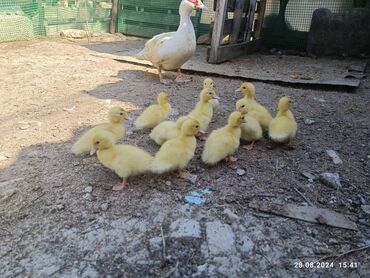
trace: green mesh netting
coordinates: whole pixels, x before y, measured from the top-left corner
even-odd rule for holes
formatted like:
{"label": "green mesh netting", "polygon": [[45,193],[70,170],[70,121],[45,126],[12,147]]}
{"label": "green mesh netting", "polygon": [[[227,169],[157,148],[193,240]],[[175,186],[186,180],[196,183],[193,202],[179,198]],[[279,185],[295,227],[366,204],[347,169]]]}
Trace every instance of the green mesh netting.
{"label": "green mesh netting", "polygon": [[301,50],[306,50],[307,39],[311,21],[314,10],[321,8],[326,8],[334,12],[341,12],[353,8],[353,0],[268,0],[265,13],[264,25],[262,35],[264,43],[267,47],[276,48],[287,48]]}
{"label": "green mesh netting", "polygon": [[59,36],[61,31],[69,29],[75,29],[84,30],[90,33],[108,32],[109,28],[112,4],[110,0],[0,0],[0,42],[20,40],[27,40],[43,36]]}

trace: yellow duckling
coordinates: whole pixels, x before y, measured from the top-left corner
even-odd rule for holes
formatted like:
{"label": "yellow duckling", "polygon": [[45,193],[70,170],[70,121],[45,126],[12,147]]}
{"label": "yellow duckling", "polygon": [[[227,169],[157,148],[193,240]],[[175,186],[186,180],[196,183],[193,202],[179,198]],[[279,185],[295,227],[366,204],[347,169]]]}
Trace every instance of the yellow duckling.
{"label": "yellow duckling", "polygon": [[270,122],[272,119],[272,117],[269,111],[255,100],[255,87],[252,83],[248,82],[244,82],[239,89],[235,90],[239,92],[244,92],[245,98],[248,101],[249,109],[248,115],[253,117],[257,120],[258,120],[263,129],[267,130]]}
{"label": "yellow duckling", "polygon": [[239,112],[232,112],[229,117],[227,125],[223,127],[212,132],[206,140],[202,156],[202,160],[204,163],[212,165],[217,163],[228,156],[232,155],[238,148],[240,143],[241,130],[240,126],[245,122],[244,116]]}
{"label": "yellow duckling", "polygon": [[207,130],[208,126],[212,119],[213,115],[213,109],[212,104],[208,102],[213,99],[219,99],[212,88],[206,88],[201,91],[200,96],[200,100],[197,104],[196,106],[188,115],[189,118],[197,119],[199,121],[200,125],[200,129],[203,133]]}
{"label": "yellow duckling", "polygon": [[144,173],[150,170],[151,164],[154,158],[149,153],[137,147],[129,145],[113,145],[112,134],[103,131],[96,134],[93,138],[93,150],[97,151],[97,156],[100,162],[106,167],[112,170],[123,179],[121,183],[113,187],[112,190],[119,191],[125,188],[128,183],[128,177]]}
{"label": "yellow duckling", "polygon": [[196,120],[192,119],[188,119],[182,124],[181,134],[177,137],[173,139],[167,141],[163,144],[158,152],[155,156],[154,161],[152,165],[152,172],[157,173],[162,173],[170,171],[177,170],[181,171],[185,169],[190,160],[193,158],[196,147],[196,142],[195,135],[199,131],[200,123]]}
{"label": "yellow duckling", "polygon": [[250,145],[246,145],[242,148],[244,148],[248,150],[252,150],[255,142],[256,141],[260,140],[262,138],[263,134],[262,128],[259,122],[253,117],[248,115],[248,104],[247,100],[243,98],[243,99],[238,100],[236,103],[236,110],[242,113],[247,123],[243,123],[241,126],[241,139],[248,142],[252,142],[251,143]]}
{"label": "yellow duckling", "polygon": [[[211,99],[210,101],[209,99],[209,104],[210,102],[213,108],[213,112],[216,113],[219,108],[220,104],[218,99]],[[210,78],[206,78],[204,81],[204,87],[202,88],[209,88],[214,89],[214,83],[212,79]]]}
{"label": "yellow duckling", "polygon": [[288,142],[288,146],[292,147],[292,141],[296,134],[297,130],[297,124],[294,117],[293,113],[289,110],[292,102],[290,97],[284,96],[279,100],[278,107],[278,112],[275,118],[270,122],[269,129],[269,136],[273,142],[281,143]]}
{"label": "yellow duckling", "polygon": [[77,155],[88,151],[92,148],[92,139],[94,135],[101,131],[106,131],[112,133],[112,139],[114,144],[120,139],[124,137],[126,130],[124,124],[124,120],[127,116],[127,112],[122,108],[118,107],[114,107],[109,111],[108,116],[109,122],[95,126],[84,133],[81,136],[74,144],[72,147],[72,152]]}
{"label": "yellow duckling", "polygon": [[150,106],[145,109],[142,113],[136,120],[134,123],[136,129],[151,128],[155,127],[157,125],[167,119],[171,108],[169,101],[168,103],[169,98],[167,93],[163,92],[162,92],[158,95],[157,99],[158,103]]}
{"label": "yellow duckling", "polygon": [[158,145],[162,145],[165,142],[171,139],[175,138],[180,134],[182,125],[189,118],[185,116],[182,116],[178,118],[176,122],[172,121],[165,121],[161,123],[154,128],[153,129],[149,135],[150,138],[155,141]]}

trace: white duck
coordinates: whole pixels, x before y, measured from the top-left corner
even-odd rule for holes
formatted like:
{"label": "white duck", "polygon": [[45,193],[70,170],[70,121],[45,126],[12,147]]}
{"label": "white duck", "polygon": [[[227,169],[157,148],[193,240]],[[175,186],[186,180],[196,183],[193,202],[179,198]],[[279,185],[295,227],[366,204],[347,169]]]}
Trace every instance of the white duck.
{"label": "white duck", "polygon": [[179,8],[180,20],[180,24],[176,32],[169,32],[156,35],[145,44],[145,48],[139,53],[135,57],[142,60],[149,60],[158,70],[160,81],[165,84],[169,84],[171,82],[163,78],[162,70],[177,70],[177,76],[175,80],[177,82],[185,82],[190,80],[186,79],[181,76],[181,66],[194,55],[196,48],[196,37],[193,25],[190,18],[191,12],[195,9],[207,9],[205,5],[199,0],[182,0]]}

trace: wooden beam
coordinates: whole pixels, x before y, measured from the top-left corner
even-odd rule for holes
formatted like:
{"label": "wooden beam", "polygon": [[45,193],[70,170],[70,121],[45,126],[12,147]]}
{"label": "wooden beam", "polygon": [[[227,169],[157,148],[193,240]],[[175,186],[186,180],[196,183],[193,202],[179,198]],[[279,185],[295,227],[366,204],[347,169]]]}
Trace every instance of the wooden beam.
{"label": "wooden beam", "polygon": [[263,26],[264,18],[266,7],[266,0],[261,0],[259,1],[258,12],[257,10],[258,14],[257,22],[255,26],[255,38],[257,39],[261,37],[262,28]]}
{"label": "wooden beam", "polygon": [[249,5],[248,17],[247,24],[247,29],[248,35],[247,33],[246,40],[247,42],[250,41],[253,32],[252,31],[254,20],[256,5],[257,0],[250,0]]}
{"label": "wooden beam", "polygon": [[252,41],[235,44],[223,45],[219,46],[218,51],[218,57],[217,61],[212,63],[221,63],[229,60],[236,57],[250,53],[256,52],[257,51],[261,48],[262,44],[262,39]]}
{"label": "wooden beam", "polygon": [[225,19],[227,3],[229,1],[225,0],[218,0],[216,8],[214,24],[212,36],[210,52],[208,57],[207,58],[208,62],[211,63],[217,63],[218,61],[218,49],[220,45],[221,40],[223,36],[223,28]]}
{"label": "wooden beam", "polygon": [[232,33],[230,39],[231,42],[235,42],[238,41],[241,28],[243,11],[244,9],[245,0],[236,0],[234,11],[233,22]]}
{"label": "wooden beam", "polygon": [[118,10],[118,0],[112,0],[112,15],[110,25],[110,33],[114,34],[115,32],[116,34],[116,26]]}

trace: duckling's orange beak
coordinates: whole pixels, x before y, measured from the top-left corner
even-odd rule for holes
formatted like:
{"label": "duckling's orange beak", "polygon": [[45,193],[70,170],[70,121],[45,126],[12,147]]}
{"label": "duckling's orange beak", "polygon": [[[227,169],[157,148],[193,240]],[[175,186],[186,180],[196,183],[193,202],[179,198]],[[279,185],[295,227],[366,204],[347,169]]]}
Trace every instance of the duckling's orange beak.
{"label": "duckling's orange beak", "polygon": [[200,129],[199,131],[198,129],[198,134],[203,135],[203,136],[206,135],[206,131]]}
{"label": "duckling's orange beak", "polygon": [[219,100],[220,98],[216,95],[212,98],[215,99]]}
{"label": "duckling's orange beak", "polygon": [[90,150],[90,155],[94,155],[96,152],[97,151],[95,147],[92,147]]}
{"label": "duckling's orange beak", "polygon": [[239,88],[234,91],[236,92],[241,92],[241,89]]}

